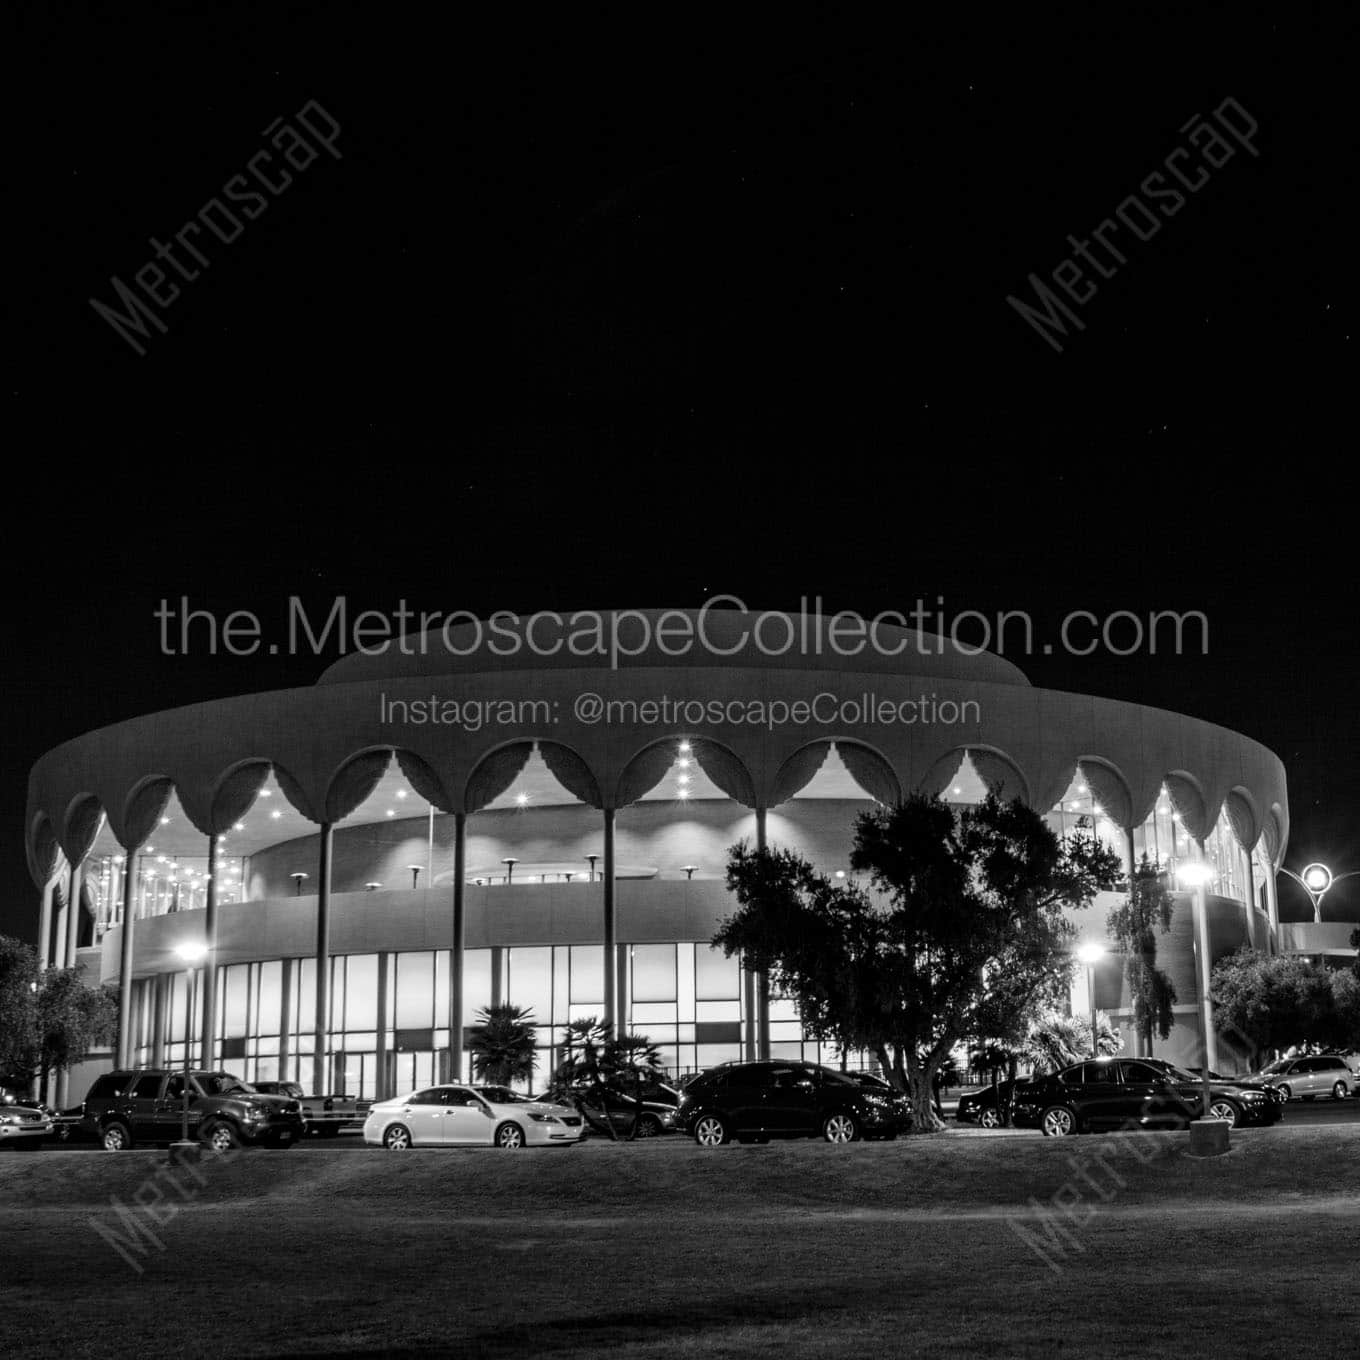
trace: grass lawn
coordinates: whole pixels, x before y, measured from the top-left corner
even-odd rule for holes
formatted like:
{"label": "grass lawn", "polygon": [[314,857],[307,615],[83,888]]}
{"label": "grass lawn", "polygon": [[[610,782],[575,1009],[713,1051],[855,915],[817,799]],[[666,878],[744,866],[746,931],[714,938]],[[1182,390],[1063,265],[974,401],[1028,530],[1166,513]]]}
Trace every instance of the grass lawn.
{"label": "grass lawn", "polygon": [[[203,1164],[201,1186],[180,1173],[188,1201],[161,1179],[166,1154],[10,1153],[0,1158],[0,1353],[6,1356],[351,1354],[588,1357],[956,1355],[1261,1355],[1299,1338],[1311,1357],[1360,1354],[1360,1129],[1348,1127],[1239,1131],[1227,1158],[1191,1161],[1183,1134],[1043,1139],[938,1137],[835,1149],[812,1142],[703,1151],[681,1140],[512,1153],[478,1150],[397,1154],[326,1151],[243,1153],[225,1165]],[[113,1196],[132,1211],[139,1193],[163,1221],[134,1212],[164,1245],[134,1240],[110,1203]],[[122,1235],[125,1257],[92,1224]]]}

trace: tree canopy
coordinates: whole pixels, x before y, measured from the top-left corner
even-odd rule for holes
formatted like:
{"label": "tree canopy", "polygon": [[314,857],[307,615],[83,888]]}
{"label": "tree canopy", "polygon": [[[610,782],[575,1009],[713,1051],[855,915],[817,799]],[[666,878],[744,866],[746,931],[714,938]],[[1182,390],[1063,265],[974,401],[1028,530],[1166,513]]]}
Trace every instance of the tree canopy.
{"label": "tree canopy", "polygon": [[1328,970],[1306,958],[1284,955],[1272,956],[1245,946],[1220,961],[1214,966],[1211,983],[1211,996],[1215,1006],[1215,1027],[1221,1032],[1237,1034],[1260,1052],[1329,1041],[1335,1018],[1334,994]]}
{"label": "tree canopy", "polygon": [[987,1026],[1009,1028],[1012,1014],[1066,981],[1075,929],[1064,912],[1087,906],[1096,892],[1114,887],[1121,873],[1118,859],[1089,835],[1060,840],[1039,815],[1018,800],[1003,802],[994,796],[958,812],[937,798],[915,797],[865,813],[856,820],[851,866],[864,880],[832,881],[793,851],[737,844],[730,853],[726,880],[739,905],[714,938],[727,954],[742,953],[750,967],[766,972],[783,992],[797,1000],[804,1025],[811,1033],[850,1049],[868,1049],[911,1095],[918,1130],[940,1128],[931,1103],[932,1076],[957,1042]]}

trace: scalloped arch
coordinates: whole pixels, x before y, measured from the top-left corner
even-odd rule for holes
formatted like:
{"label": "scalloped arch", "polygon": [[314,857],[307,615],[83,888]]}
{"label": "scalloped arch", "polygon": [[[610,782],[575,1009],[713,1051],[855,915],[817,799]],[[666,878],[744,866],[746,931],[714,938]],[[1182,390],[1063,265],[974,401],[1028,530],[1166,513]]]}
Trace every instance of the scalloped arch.
{"label": "scalloped arch", "polygon": [[648,743],[634,752],[628,759],[615,782],[614,795],[614,806],[621,809],[638,801],[659,784],[673,765],[678,755],[678,740],[673,737],[664,737]]}
{"label": "scalloped arch", "polygon": [[163,775],[151,775],[139,781],[124,800],[120,826],[114,828],[116,837],[126,851],[134,851],[147,841],[164,811],[174,790],[173,780]]}
{"label": "scalloped arch", "polygon": [[334,771],[327,783],[324,808],[326,823],[338,822],[360,807],[373,792],[391,764],[392,748],[384,746],[356,752],[345,759]]}
{"label": "scalloped arch", "polygon": [[1261,836],[1262,824],[1254,799],[1249,790],[1236,785],[1225,798],[1224,807],[1234,834],[1240,845],[1249,852],[1254,848]]}
{"label": "scalloped arch", "polygon": [[463,806],[466,813],[473,813],[483,808],[507,791],[526,766],[533,752],[535,742],[531,739],[520,739],[494,747],[481,756],[471,770],[464,785]]}
{"label": "scalloped arch", "polygon": [[79,864],[85,859],[98,833],[105,812],[100,801],[93,793],[82,793],[75,796],[68,805],[58,839],[62,849],[71,864]]}
{"label": "scalloped arch", "polygon": [[731,748],[711,738],[689,737],[692,752],[701,769],[716,786],[731,799],[749,808],[755,808],[758,801],[754,781],[748,767]]}
{"label": "scalloped arch", "polygon": [[275,761],[270,763],[274,778],[288,803],[302,816],[320,826],[324,820],[321,811],[314,806],[310,797],[296,776],[287,768]]}
{"label": "scalloped arch", "polygon": [[603,801],[597,779],[585,760],[575,749],[557,741],[540,740],[537,744],[539,753],[550,773],[566,790],[588,806],[598,810],[603,807]]}
{"label": "scalloped arch", "polygon": [[1117,826],[1125,830],[1133,828],[1135,803],[1129,782],[1116,764],[1106,758],[1095,756],[1081,756],[1077,768],[1093,794],[1094,799]]}
{"label": "scalloped arch", "polygon": [[1207,818],[1207,809],[1202,786],[1197,778],[1184,769],[1167,772],[1163,781],[1167,789],[1174,809],[1189,833],[1197,841],[1203,843],[1210,829]]}
{"label": "scalloped arch", "polygon": [[424,758],[407,749],[398,747],[394,751],[398,765],[413,790],[421,797],[444,813],[451,813],[456,810],[454,802],[439,774]]}
{"label": "scalloped arch", "polygon": [[61,849],[50,819],[45,812],[38,810],[31,820],[28,842],[30,871],[36,885],[42,890],[57,873]]}

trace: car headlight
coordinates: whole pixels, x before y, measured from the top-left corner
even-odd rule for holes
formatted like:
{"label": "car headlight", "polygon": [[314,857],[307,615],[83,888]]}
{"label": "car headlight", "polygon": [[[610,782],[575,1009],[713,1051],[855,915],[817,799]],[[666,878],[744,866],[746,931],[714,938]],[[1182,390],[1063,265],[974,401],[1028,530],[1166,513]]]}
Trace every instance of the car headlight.
{"label": "car headlight", "polygon": [[535,1122],[540,1123],[559,1123],[560,1121],[554,1116],[550,1114],[529,1112],[529,1118]]}
{"label": "car headlight", "polygon": [[246,1118],[254,1120],[263,1120],[268,1118],[271,1112],[268,1107],[248,1107],[246,1111]]}
{"label": "car headlight", "polygon": [[0,1113],[0,1124],[7,1125],[17,1125],[24,1122],[17,1114],[9,1113]]}

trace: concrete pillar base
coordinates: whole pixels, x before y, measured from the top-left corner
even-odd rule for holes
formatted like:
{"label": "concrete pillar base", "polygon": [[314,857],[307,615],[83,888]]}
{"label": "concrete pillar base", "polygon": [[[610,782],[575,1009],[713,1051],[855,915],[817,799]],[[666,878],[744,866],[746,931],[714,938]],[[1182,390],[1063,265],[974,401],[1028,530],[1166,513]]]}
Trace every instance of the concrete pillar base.
{"label": "concrete pillar base", "polygon": [[1230,1149],[1230,1124],[1227,1120],[1217,1119],[1201,1119],[1193,1121],[1190,1125],[1190,1140],[1189,1155],[1200,1157],[1212,1157],[1227,1153]]}

